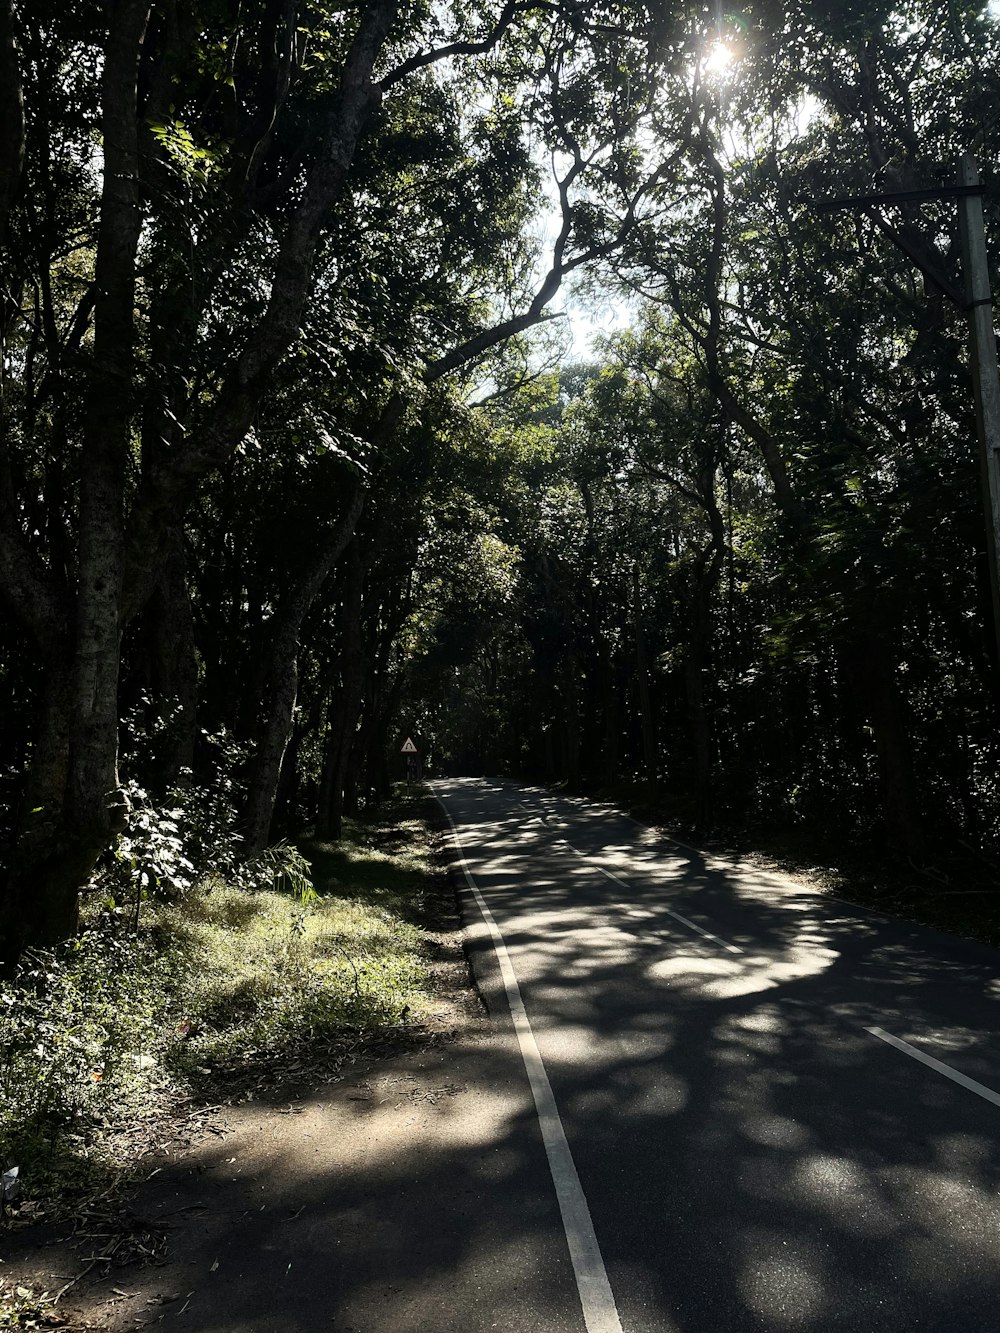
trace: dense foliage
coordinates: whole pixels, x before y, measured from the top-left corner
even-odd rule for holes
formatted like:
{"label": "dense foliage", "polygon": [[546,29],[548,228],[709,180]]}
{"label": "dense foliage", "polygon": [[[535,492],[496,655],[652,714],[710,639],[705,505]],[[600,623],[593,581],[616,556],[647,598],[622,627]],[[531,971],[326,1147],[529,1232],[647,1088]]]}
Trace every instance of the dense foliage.
{"label": "dense foliage", "polygon": [[[199,860],[199,829],[228,830],[230,863],[306,826],[336,839],[345,813],[388,789],[403,729],[437,762],[604,784],[641,778],[692,824],[787,822],[858,834],[923,859],[929,840],[984,848],[997,837],[996,664],[963,315],[945,293],[961,288],[953,202],[818,213],[820,197],[934,185],[970,150],[987,171],[998,150],[997,26],[984,3],[757,1],[725,16],[696,6],[590,2],[324,5],[313,0],[114,0],[113,4],[0,1],[0,340],[0,554],[6,958],[75,933],[81,887],[119,861],[143,891],[166,894]],[[570,277],[630,313],[632,329],[606,341],[595,365],[570,365],[553,310]]]}
{"label": "dense foliage", "polygon": [[[924,867],[997,848],[996,654],[967,342],[954,200],[821,212],[822,199],[939,186],[955,180],[959,155],[971,149],[986,166],[988,233],[999,234],[991,163],[997,159],[997,23],[976,6],[750,10],[725,33],[736,58],[724,72],[675,70],[660,96],[687,111],[690,135],[661,215],[639,227],[623,254],[600,266],[592,284],[628,303],[633,328],[605,340],[594,365],[566,367],[492,403],[479,414],[496,472],[477,490],[480,542],[492,543],[492,580],[474,571],[488,546],[465,556],[469,592],[432,593],[439,618],[417,694],[428,706],[427,726],[458,759],[628,793],[694,829],[797,830],[819,845],[889,850]],[[461,669],[448,677],[439,655],[457,641],[450,660]]]}

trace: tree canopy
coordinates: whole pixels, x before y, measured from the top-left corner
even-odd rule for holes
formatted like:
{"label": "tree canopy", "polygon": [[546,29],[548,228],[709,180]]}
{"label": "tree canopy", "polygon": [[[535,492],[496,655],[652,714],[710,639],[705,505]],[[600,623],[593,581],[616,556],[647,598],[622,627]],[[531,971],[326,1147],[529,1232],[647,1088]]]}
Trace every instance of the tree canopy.
{"label": "tree canopy", "polygon": [[[434,764],[624,789],[639,782],[670,816],[695,829],[789,825],[869,841],[924,864],[954,847],[990,856],[998,839],[997,666],[954,201],[869,204],[825,214],[823,199],[944,185],[969,151],[983,168],[988,235],[999,236],[993,167],[1000,144],[998,24],[985,3],[756,2],[735,10],[572,0],[330,6],[311,0],[84,0],[75,6],[0,0],[0,549],[6,958],[74,932],[81,890],[143,803],[211,789],[222,769],[245,851],[308,826],[335,840],[345,813],[389,790],[406,731]],[[630,326],[578,353],[565,330],[608,301],[628,311]]]}

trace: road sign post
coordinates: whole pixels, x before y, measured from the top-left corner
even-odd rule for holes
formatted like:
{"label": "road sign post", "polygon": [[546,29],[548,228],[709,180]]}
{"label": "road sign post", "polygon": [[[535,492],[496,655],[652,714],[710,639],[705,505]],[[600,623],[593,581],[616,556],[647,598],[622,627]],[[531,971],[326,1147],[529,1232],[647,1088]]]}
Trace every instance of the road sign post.
{"label": "road sign post", "polygon": [[401,747],[401,753],[405,756],[406,764],[406,794],[409,795],[411,776],[415,778],[417,770],[419,753],[417,747],[412,738],[407,737]]}

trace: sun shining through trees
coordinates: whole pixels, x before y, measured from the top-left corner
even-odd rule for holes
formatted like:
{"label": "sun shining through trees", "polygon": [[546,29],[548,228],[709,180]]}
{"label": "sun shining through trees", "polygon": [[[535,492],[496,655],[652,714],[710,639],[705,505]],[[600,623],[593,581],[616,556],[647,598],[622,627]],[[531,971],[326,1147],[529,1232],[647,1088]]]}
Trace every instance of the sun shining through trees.
{"label": "sun shining through trees", "polygon": [[[331,15],[309,8],[293,42],[273,6],[240,9],[235,36],[216,4],[195,0],[183,31],[137,3],[104,4],[0,3],[14,37],[0,48],[0,232],[3,456],[0,460],[0,721],[8,742],[0,772],[7,883],[0,919],[5,954],[74,934],[83,890],[105,871],[125,822],[133,850],[155,825],[149,811],[205,808],[183,792],[222,789],[246,848],[313,826],[332,839],[349,813],[391,789],[398,726],[438,762],[643,790],[660,812],[690,827],[748,827],[923,857],[945,846],[976,875],[1000,837],[996,695],[962,327],[873,216],[819,216],[802,200],[864,192],[890,173],[896,189],[914,188],[972,144],[985,164],[1000,159],[998,26],[987,3],[847,5],[713,7],[450,3],[405,12],[381,0]],[[553,314],[569,308],[562,364],[538,351]],[[958,252],[950,213],[934,223],[943,263]],[[177,833],[190,860],[213,842],[210,828]],[[98,142],[109,174],[106,192],[91,165]],[[997,202],[987,194],[987,232],[996,244]],[[574,313],[575,282],[594,314]],[[584,321],[606,338],[584,349]]]}
{"label": "sun shining through trees", "polygon": [[[823,829],[863,830],[870,847],[927,848],[929,836],[958,856],[963,819],[948,793],[966,766],[956,743],[961,698],[975,699],[974,751],[995,753],[989,698],[993,673],[984,607],[963,612],[975,634],[957,658],[941,656],[939,630],[955,648],[943,586],[962,598],[950,560],[978,570],[982,536],[962,380],[965,334],[875,224],[813,216],[802,197],[864,190],[894,153],[900,182],[926,185],[927,161],[946,160],[976,134],[996,152],[993,94],[957,74],[997,49],[996,27],[982,9],[962,34],[930,4],[884,16],[875,74],[858,66],[851,15],[807,35],[725,19],[716,42],[690,41],[674,70],[660,75],[658,109],[683,107],[699,130],[694,147],[677,160],[660,134],[654,145],[665,163],[660,212],[620,257],[597,266],[607,303],[623,302],[633,328],[612,333],[593,361],[538,378],[487,425],[531,445],[526,472],[499,461],[493,519],[522,553],[515,617],[482,629],[487,642],[467,661],[460,697],[476,702],[476,762],[631,790],[638,775],[689,828],[748,818],[811,839]],[[997,838],[999,810],[993,778],[982,769],[972,799]],[[902,77],[927,43],[940,45],[942,59],[904,97]],[[950,553],[919,538],[903,513],[935,514]],[[434,700],[435,724],[449,749],[455,693]],[[924,471],[908,447],[926,441],[945,470]],[[875,101],[879,133],[873,138],[861,109],[862,95]],[[920,597],[901,571],[911,558],[922,569]],[[814,93],[831,67],[839,71],[824,100]],[[959,660],[963,686],[950,679],[948,660]],[[942,726],[936,709],[943,698],[953,722]],[[504,681],[498,695],[483,687],[485,678]]]}
{"label": "sun shining through trees", "polygon": [[[251,1060],[307,1031],[415,1020],[425,961],[393,901],[433,902],[424,869],[405,851],[411,778],[498,774],[538,788],[538,836],[562,836],[559,801],[597,793],[671,831],[681,848],[740,845],[849,880],[850,897],[1000,943],[1000,698],[964,319],[909,256],[960,274],[954,202],[822,214],[816,200],[926,190],[966,150],[980,160],[991,262],[1000,261],[1000,27],[988,0],[816,0],[698,4],[573,0],[224,4],[216,0],[0,0],[0,1012],[17,1059],[0,1082],[0,1140],[82,1149],[74,1106],[114,1116],[182,1050],[181,1070],[244,1033]],[[787,986],[842,984],[854,962],[805,922],[776,961],[749,939],[690,963],[650,940],[647,981],[713,1004],[783,1001]],[[356,931],[315,903],[300,845],[311,848],[318,888],[368,903]],[[780,1300],[778,1264],[744,1285],[750,1311]],[[728,901],[760,914],[771,892],[754,871],[760,898],[728,870]],[[613,926],[571,979],[619,953],[623,931]],[[804,1264],[795,1307],[807,1318],[814,1289]],[[594,872],[582,859],[567,880],[575,894]],[[80,1029],[78,994],[99,1005]],[[216,963],[196,962],[217,932]]]}
{"label": "sun shining through trees", "polygon": [[705,72],[712,76],[718,77],[730,74],[736,57],[733,48],[721,39],[712,43],[705,58],[704,65]]}

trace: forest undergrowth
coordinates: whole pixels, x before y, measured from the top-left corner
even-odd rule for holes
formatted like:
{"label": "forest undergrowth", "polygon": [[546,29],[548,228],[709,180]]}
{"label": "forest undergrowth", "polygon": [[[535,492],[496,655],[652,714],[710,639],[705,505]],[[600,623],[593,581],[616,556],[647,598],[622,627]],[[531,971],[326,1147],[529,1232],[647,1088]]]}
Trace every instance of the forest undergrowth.
{"label": "forest undergrowth", "polygon": [[5,1190],[3,1228],[16,1230],[79,1209],[82,1200],[128,1184],[145,1152],[200,1107],[242,1101],[333,1077],[351,1055],[421,1032],[434,984],[424,926],[436,920],[443,880],[434,866],[434,833],[421,797],[392,799],[370,814],[348,821],[340,844],[313,842],[273,851],[250,883],[211,872],[170,898],[147,895],[137,922],[131,904],[120,906],[98,886],[87,899],[84,932],[58,949],[26,954],[15,979],[0,989],[0,1142]]}

